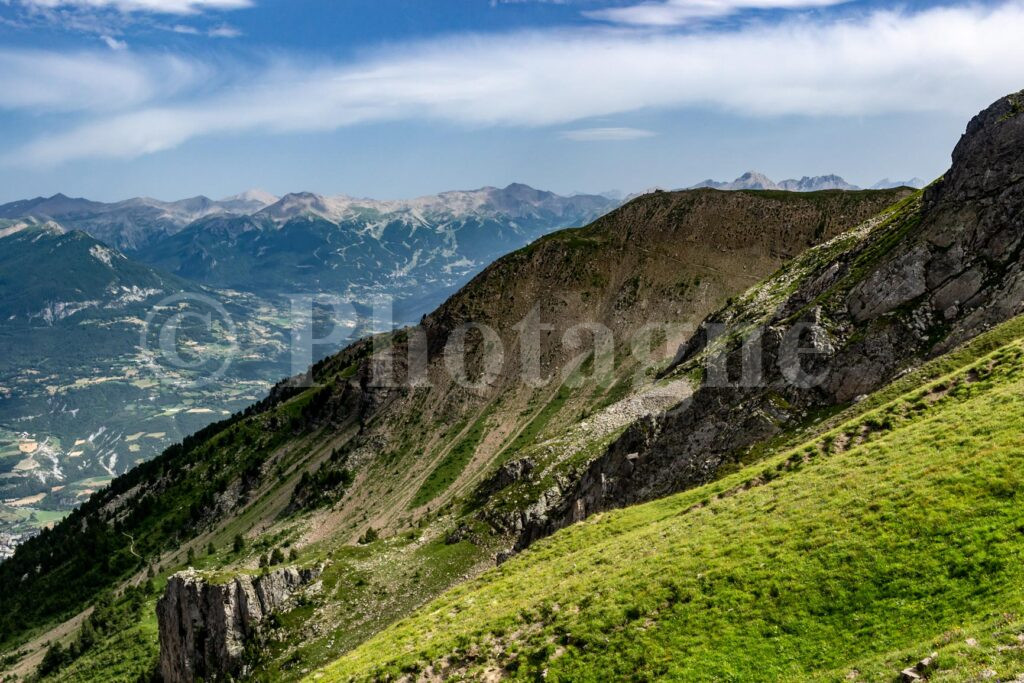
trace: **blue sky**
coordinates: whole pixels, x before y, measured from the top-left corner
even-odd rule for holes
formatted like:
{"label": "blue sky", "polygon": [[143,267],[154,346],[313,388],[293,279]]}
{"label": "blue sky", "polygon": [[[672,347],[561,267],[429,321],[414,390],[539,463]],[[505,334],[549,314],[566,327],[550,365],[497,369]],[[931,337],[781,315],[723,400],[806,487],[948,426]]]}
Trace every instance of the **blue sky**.
{"label": "blue sky", "polygon": [[255,187],[279,194],[299,190],[390,198],[519,181],[565,193],[686,186],[708,177],[729,179],[751,168],[780,178],[835,172],[856,183],[941,174],[969,116],[1001,95],[1024,87],[1023,2],[880,2],[817,0],[0,0],[0,201],[60,192],[106,200],[142,195],[171,199],[203,193],[215,198]]}

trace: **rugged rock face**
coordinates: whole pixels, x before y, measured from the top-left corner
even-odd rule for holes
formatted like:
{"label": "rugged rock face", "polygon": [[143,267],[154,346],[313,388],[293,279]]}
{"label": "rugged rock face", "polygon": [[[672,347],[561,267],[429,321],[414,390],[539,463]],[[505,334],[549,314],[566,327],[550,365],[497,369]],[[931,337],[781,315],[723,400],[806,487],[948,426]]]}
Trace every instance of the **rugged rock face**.
{"label": "rugged rock face", "polygon": [[245,646],[258,627],[270,614],[287,606],[293,595],[316,580],[321,569],[298,569],[290,567],[258,576],[238,576],[223,584],[208,582],[200,573],[190,569],[170,577],[164,596],[157,603],[160,649],[160,670],[165,683],[190,683],[200,679],[208,681],[232,674],[242,673]]}
{"label": "rugged rock face", "polygon": [[[906,367],[947,350],[991,326],[1024,311],[1024,264],[1021,254],[1024,231],[1024,91],[998,101],[972,120],[953,154],[953,166],[946,176],[885,221],[866,225],[859,237],[838,247],[826,245],[794,262],[805,269],[797,275],[784,271],[737,303],[709,317],[691,342],[679,351],[677,365],[706,352],[712,366],[731,369],[728,382],[708,382],[691,398],[667,413],[635,424],[596,461],[549,515],[523,531],[518,547],[597,511],[649,500],[711,480],[722,465],[738,457],[746,447],[804,419],[810,410],[844,403],[880,387]],[[736,381],[744,359],[750,360],[751,348],[759,352],[759,376],[752,382]],[[815,352],[812,357],[793,355],[793,330],[805,322],[798,346]],[[818,382],[793,381],[801,373],[818,376]],[[743,343],[755,329],[759,335],[752,348]],[[713,324],[724,326],[724,333],[712,334]]]}

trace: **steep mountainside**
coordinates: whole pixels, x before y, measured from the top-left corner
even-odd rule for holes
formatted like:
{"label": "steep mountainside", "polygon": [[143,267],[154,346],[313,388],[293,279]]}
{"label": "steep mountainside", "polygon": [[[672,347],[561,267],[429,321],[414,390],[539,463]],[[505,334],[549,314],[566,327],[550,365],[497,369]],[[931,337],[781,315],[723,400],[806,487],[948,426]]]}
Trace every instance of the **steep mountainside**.
{"label": "steep mountainside", "polygon": [[[706,382],[685,407],[633,428],[594,463],[548,526],[560,526],[602,509],[651,499],[711,479],[722,466],[744,458],[746,448],[824,409],[843,404],[877,388],[922,359],[940,354],[973,335],[1024,310],[1024,266],[1021,262],[1024,207],[1024,121],[1012,96],[1000,101],[973,119],[954,151],[951,171],[921,194],[905,200],[897,210],[801,256],[776,277],[708,319],[677,357],[678,373],[703,361],[735,370],[743,365],[745,341],[756,333],[753,343],[761,350],[760,375],[755,381]],[[814,354],[805,364],[791,349],[797,343]]]}
{"label": "steep mountainside", "polygon": [[[708,319],[662,374],[664,385],[680,377],[701,378],[697,392],[669,411],[637,421],[602,451],[539,520],[528,520],[519,545],[607,509],[692,490],[571,526],[398,623],[315,676],[313,680],[380,680],[391,677],[579,680],[599,671],[612,678],[824,680],[1016,680],[1024,669],[1021,641],[1021,476],[1021,361],[1024,349],[1024,266],[1021,262],[1024,207],[1024,123],[1019,94],[1002,99],[973,120],[953,153],[953,167],[940,181],[852,231],[809,251]],[[494,483],[499,490],[535,479],[532,466],[512,468]]]}
{"label": "steep mountainside", "polygon": [[306,680],[318,681],[381,680],[599,680],[944,681],[1019,680],[1024,668],[1024,573],[1021,566],[1024,483],[1020,475],[1024,413],[1024,319],[1017,318],[938,362],[929,364],[859,404],[771,445],[757,462],[704,486],[649,503],[601,514],[565,530],[441,597]]}
{"label": "steep mountainside", "polygon": [[[131,678],[156,666],[156,623],[136,617],[174,571],[190,563],[213,585],[286,558],[299,566],[324,565],[321,592],[280,618],[283,631],[262,634],[259,662],[248,662],[272,678],[295,678],[310,666],[324,663],[465,577],[492,563],[495,553],[508,547],[515,526],[533,520],[628,423],[676,402],[688,393],[688,381],[652,384],[652,374],[668,360],[664,352],[710,311],[808,246],[842,232],[905,196],[905,192],[730,193],[702,190],[645,195],[588,227],[553,234],[498,261],[416,327],[360,343],[312,368],[312,388],[285,382],[259,405],[208,429],[115,481],[57,527],[24,545],[15,557],[0,566],[0,582],[22,581],[20,591],[0,595],[0,643],[13,650],[34,636],[17,665],[19,672],[40,663],[45,643],[57,637],[72,645],[73,655],[53,654],[44,668],[65,680],[90,680],[98,675]],[[128,629],[95,624],[96,642],[81,643],[75,620],[46,632],[127,580],[133,588],[112,601],[103,623],[138,623]],[[444,350],[468,321],[489,326],[496,336],[483,339],[469,330],[464,355],[468,381],[455,382]],[[514,487],[516,496],[482,496],[507,479],[519,481],[528,470],[533,487]],[[612,334],[611,346],[593,354],[595,322]],[[376,371],[390,359],[396,380],[421,377],[426,382],[382,382]],[[486,352],[501,344],[506,361],[488,372]],[[606,356],[615,362],[601,374]]]}

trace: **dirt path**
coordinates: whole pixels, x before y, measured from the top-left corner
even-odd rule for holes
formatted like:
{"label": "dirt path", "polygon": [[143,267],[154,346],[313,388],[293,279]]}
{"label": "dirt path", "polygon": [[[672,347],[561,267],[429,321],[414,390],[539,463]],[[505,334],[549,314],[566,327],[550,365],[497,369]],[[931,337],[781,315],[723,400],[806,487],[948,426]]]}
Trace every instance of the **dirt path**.
{"label": "dirt path", "polygon": [[138,559],[142,560],[143,558],[136,552],[135,547],[135,541],[134,537],[126,532],[121,532],[125,537],[129,539],[130,543],[129,549],[131,554]]}

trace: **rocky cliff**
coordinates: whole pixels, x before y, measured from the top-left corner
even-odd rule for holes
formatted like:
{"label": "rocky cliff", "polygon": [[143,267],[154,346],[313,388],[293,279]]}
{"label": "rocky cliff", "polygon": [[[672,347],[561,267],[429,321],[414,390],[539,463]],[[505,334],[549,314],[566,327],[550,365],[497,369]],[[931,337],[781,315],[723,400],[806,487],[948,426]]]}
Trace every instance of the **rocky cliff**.
{"label": "rocky cliff", "polygon": [[289,567],[257,576],[238,576],[225,583],[209,582],[201,573],[191,569],[173,575],[169,580],[165,593],[157,605],[160,647],[160,671],[165,683],[189,683],[199,680],[216,680],[227,675],[244,674],[244,658],[246,645],[255,634],[259,626],[269,615],[286,607],[298,591],[309,588],[320,574],[321,569],[298,569]]}
{"label": "rocky cliff", "polygon": [[954,151],[952,167],[945,177],[896,209],[794,260],[768,281],[709,318],[676,358],[675,372],[703,368],[704,382],[698,392],[675,409],[636,424],[597,459],[545,519],[523,531],[519,546],[598,511],[652,499],[711,480],[723,465],[740,460],[749,446],[813,417],[815,411],[843,404],[884,385],[903,370],[937,354],[1024,310],[1024,265],[1021,254],[1024,231],[1024,92],[1003,98],[973,119]]}

